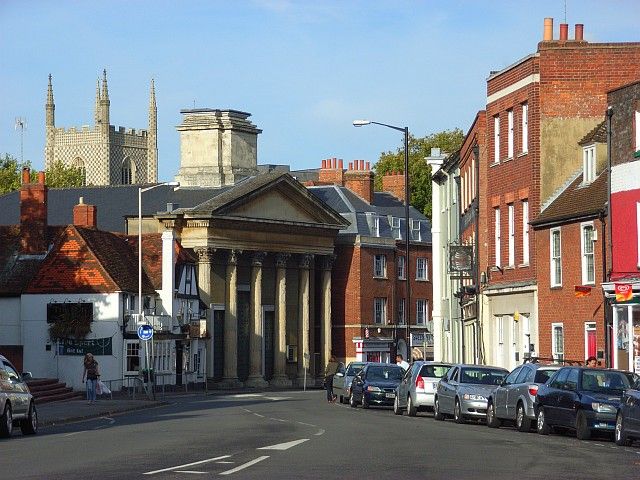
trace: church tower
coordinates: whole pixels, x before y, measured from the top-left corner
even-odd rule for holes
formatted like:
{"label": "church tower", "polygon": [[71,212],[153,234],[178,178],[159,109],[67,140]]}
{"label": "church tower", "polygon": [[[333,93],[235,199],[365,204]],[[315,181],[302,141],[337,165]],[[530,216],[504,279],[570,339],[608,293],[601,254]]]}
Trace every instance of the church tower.
{"label": "church tower", "polygon": [[45,129],[45,169],[53,162],[54,157],[55,135],[55,105],[53,96],[52,81],[52,75],[49,73],[48,81],[47,96],[45,108],[46,112]]}
{"label": "church tower", "polygon": [[157,141],[157,110],[155,94],[154,78],[151,82],[148,121],[147,144],[147,181],[151,183],[156,183],[157,181],[158,158]]}
{"label": "church tower", "polygon": [[100,87],[100,80],[98,77],[97,81],[96,90],[96,94],[94,110],[94,125],[97,126],[101,123],[101,105],[100,100],[101,102]]}

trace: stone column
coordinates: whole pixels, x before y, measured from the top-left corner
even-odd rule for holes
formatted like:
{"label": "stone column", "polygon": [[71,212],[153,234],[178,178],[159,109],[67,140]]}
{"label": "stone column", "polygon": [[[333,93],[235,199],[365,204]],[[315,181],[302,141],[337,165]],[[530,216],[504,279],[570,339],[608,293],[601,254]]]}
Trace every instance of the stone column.
{"label": "stone column", "polygon": [[285,387],[293,384],[286,374],[286,337],[287,333],[286,324],[286,264],[291,254],[281,253],[276,256],[276,297],[275,301],[276,331],[276,349],[274,357],[274,375],[270,385]]}
{"label": "stone column", "polygon": [[250,314],[252,323],[252,327],[250,333],[250,366],[249,377],[246,384],[252,387],[264,387],[269,384],[264,380],[262,373],[263,347],[262,295],[262,264],[267,252],[254,252],[252,259],[251,282],[251,293]]}
{"label": "stone column", "polygon": [[324,256],[323,262],[322,283],[322,306],[321,333],[322,371],[324,371],[332,353],[331,320],[331,270],[336,257],[335,255]]}
{"label": "stone column", "polygon": [[226,275],[225,311],[224,328],[224,369],[222,387],[233,388],[243,385],[238,379],[237,370],[237,350],[238,329],[237,306],[237,263],[239,255],[243,252],[239,250],[231,250],[229,253]]}
{"label": "stone column", "polygon": [[[298,333],[298,383],[302,384],[304,377],[305,371],[308,367],[309,361],[309,273],[310,264],[313,259],[313,254],[303,254],[300,259],[299,272],[299,294],[298,298],[299,310]],[[307,383],[311,381],[307,372]]]}
{"label": "stone column", "polygon": [[[200,298],[210,309],[212,291],[211,286],[211,272],[213,257],[216,248],[208,247],[199,247],[195,249],[198,259],[198,286]],[[206,341],[205,366],[206,370],[205,373],[207,377],[212,376],[213,368],[213,321],[212,312],[210,311],[207,320],[207,330],[210,334],[210,339]]]}

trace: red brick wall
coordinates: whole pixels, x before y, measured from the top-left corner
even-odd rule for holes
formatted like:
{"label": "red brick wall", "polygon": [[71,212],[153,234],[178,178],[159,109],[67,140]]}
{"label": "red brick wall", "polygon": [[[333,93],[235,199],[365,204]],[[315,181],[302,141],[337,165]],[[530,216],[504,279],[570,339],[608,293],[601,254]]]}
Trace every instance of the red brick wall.
{"label": "red brick wall", "polygon": [[404,202],[405,195],[404,174],[403,172],[391,172],[382,176],[382,191],[391,193],[397,198]]}
{"label": "red brick wall", "polygon": [[95,205],[79,204],[73,207],[73,224],[77,226],[91,228],[97,228],[97,208]]}
{"label": "red brick wall", "polygon": [[20,227],[21,247],[22,253],[29,254],[36,254],[46,252],[48,247],[46,231],[48,222],[47,205],[47,199],[48,189],[45,184],[44,172],[39,172],[38,183],[27,183],[29,180],[29,170],[25,169],[22,176],[23,180],[23,184],[20,192]]}
{"label": "red brick wall", "polygon": [[374,181],[373,176],[374,178],[373,172],[369,170],[347,170],[344,176],[344,186],[359,196],[368,203],[372,203],[374,190],[373,185]]}
{"label": "red brick wall", "polygon": [[551,288],[550,283],[550,259],[550,228],[545,228],[537,231],[535,247],[538,257],[545,260],[538,263],[538,308],[539,352],[540,356],[551,356],[552,350],[551,327],[552,323],[563,323],[564,331],[564,355],[567,360],[585,360],[585,322],[596,322],[596,350],[604,350],[604,305],[601,287],[602,273],[602,244],[603,234],[601,222],[596,219],[592,221],[597,234],[597,240],[594,245],[595,283],[592,288],[590,297],[575,298],[574,287],[582,284],[581,249],[581,221],[561,226],[562,276],[562,286]]}

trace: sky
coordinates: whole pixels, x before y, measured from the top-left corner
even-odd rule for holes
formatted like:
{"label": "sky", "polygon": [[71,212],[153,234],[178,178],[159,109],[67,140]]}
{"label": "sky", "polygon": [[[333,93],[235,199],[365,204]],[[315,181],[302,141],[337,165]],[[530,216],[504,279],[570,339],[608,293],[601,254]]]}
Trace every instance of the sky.
{"label": "sky", "polygon": [[566,17],[572,39],[574,23],[583,23],[585,40],[592,42],[640,41],[640,0],[395,0],[306,0],[236,0],[232,1],[158,0],[0,0],[0,155],[8,154],[21,159],[21,131],[15,128],[17,117],[27,120],[23,134],[24,156],[36,169],[43,169],[45,105],[48,74],[52,74],[57,127],[92,125],[96,81],[106,67],[108,77],[111,125],[147,129],[150,80],[155,80],[158,117],[159,181],[172,181],[179,168],[180,143],[176,127],[181,121],[180,109],[199,108],[235,109],[251,113],[251,121],[264,132],[258,138],[258,163],[287,164],[292,170],[319,167],[323,158],[362,159],[374,163],[382,152],[402,147],[402,133],[375,125],[353,128],[353,119],[366,119],[407,128],[417,137],[455,127],[467,131],[477,111],[486,105],[486,76],[537,50],[545,17],[554,17],[554,39]]}

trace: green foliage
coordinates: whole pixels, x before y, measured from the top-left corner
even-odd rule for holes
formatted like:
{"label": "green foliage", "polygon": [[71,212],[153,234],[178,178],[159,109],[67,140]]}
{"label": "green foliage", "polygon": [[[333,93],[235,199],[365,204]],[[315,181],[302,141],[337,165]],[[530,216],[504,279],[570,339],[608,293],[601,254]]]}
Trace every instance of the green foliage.
{"label": "green foliage", "polygon": [[[84,172],[80,167],[66,166],[62,161],[56,161],[45,171],[46,185],[52,188],[64,188],[79,187],[84,185]],[[4,157],[0,158],[0,194],[5,194],[20,189],[21,185],[21,172],[24,167],[32,168],[30,162],[21,163],[16,159],[8,154],[4,154]],[[37,182],[37,172],[32,170],[30,181]]]}
{"label": "green foliage", "polygon": [[0,160],[0,194],[5,194],[19,189],[21,184],[21,173],[23,166],[31,167],[28,161],[23,165],[19,163],[17,159],[5,153],[3,157]]}
{"label": "green foliage", "polygon": [[[410,204],[430,218],[432,213],[431,208],[431,167],[427,165],[425,158],[431,154],[431,148],[440,148],[443,153],[452,153],[457,151],[462,144],[464,137],[463,131],[457,128],[453,130],[447,130],[427,135],[420,138],[409,135],[409,171],[411,192],[410,193]],[[404,172],[404,146],[403,144],[394,152],[383,152],[374,167],[375,175],[375,187],[378,191],[382,189],[382,176],[387,173],[395,171]]]}

